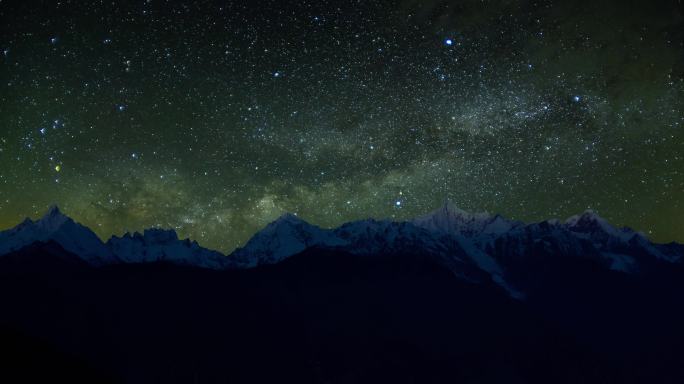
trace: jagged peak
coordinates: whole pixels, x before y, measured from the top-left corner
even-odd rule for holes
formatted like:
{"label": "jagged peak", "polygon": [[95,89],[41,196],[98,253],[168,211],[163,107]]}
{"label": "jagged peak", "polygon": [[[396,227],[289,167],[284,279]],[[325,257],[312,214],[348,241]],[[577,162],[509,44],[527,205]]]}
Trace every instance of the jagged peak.
{"label": "jagged peak", "polygon": [[289,225],[298,225],[296,224],[312,225],[306,221],[295,214],[290,212],[286,212],[281,214],[278,218],[271,222],[267,227],[279,226],[284,224]]}
{"label": "jagged peak", "polygon": [[157,243],[162,242],[167,242],[179,240],[177,233],[174,229],[156,228],[147,228],[141,233],[137,231],[133,232],[128,232],[124,233],[121,237],[116,236],[112,236],[110,240],[125,239],[129,240],[131,239],[135,239],[140,241],[153,242]]}
{"label": "jagged peak", "polygon": [[72,219],[67,216],[63,214],[57,205],[52,205],[43,216],[43,217],[34,223],[45,229],[50,230],[55,230],[62,226],[66,222],[72,221]]}
{"label": "jagged peak", "polygon": [[588,232],[599,231],[624,241],[628,241],[633,238],[636,234],[638,239],[639,235],[635,231],[627,227],[619,228],[611,224],[610,222],[599,215],[593,209],[587,209],[581,214],[572,216],[565,221],[565,226],[572,231],[577,232]]}
{"label": "jagged peak", "polygon": [[499,215],[495,215],[493,216],[486,211],[478,213],[472,213],[458,207],[455,203],[448,199],[445,199],[442,205],[438,208],[422,216],[415,219],[418,221],[423,221],[435,218],[445,219],[449,221],[455,220],[457,221],[466,222],[476,220],[484,220],[501,218],[505,220],[505,218]]}
{"label": "jagged peak", "polygon": [[420,227],[432,230],[436,230],[453,234],[458,234],[468,236],[483,234],[491,235],[508,231],[517,226],[522,225],[521,222],[510,220],[500,215],[492,215],[487,212],[471,213],[462,209],[457,207],[452,201],[445,200],[444,204],[435,210],[425,215],[415,218],[411,222]]}
{"label": "jagged peak", "polygon": [[471,216],[471,213],[460,208],[453,202],[449,199],[445,199],[441,207],[434,211],[434,213],[445,213],[452,216]]}
{"label": "jagged peak", "polygon": [[597,225],[613,227],[607,220],[600,216],[597,212],[592,209],[586,209],[583,213],[572,216],[565,220],[565,224],[572,227],[588,223],[598,224]]}
{"label": "jagged peak", "polygon": [[45,216],[58,216],[63,215],[58,205],[54,204],[48,208],[48,209],[45,214]]}
{"label": "jagged peak", "polygon": [[397,222],[387,219],[366,218],[366,219],[357,220],[343,223],[342,225],[336,228],[336,229],[348,227],[358,226],[362,225],[363,226],[384,225],[393,224],[399,224],[402,222]]}
{"label": "jagged peak", "polygon": [[156,228],[148,228],[143,231],[143,237],[148,238],[162,239],[169,240],[179,240],[177,233],[174,229]]}

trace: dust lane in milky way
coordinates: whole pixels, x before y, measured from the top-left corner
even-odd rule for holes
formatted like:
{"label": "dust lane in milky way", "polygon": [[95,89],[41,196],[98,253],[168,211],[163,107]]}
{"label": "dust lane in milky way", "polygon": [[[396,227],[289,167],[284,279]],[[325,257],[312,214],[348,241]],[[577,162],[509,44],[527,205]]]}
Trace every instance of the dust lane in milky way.
{"label": "dust lane in milky way", "polygon": [[173,1],[150,0],[126,3],[98,2],[3,2],[1,9],[0,66],[0,227],[9,227],[27,216],[37,216],[53,203],[103,236],[154,226],[171,227],[209,247],[229,251],[244,242],[254,231],[287,210],[313,223],[326,226],[368,217],[403,219],[428,211],[448,198],[466,210],[485,210],[528,221],[568,216],[590,207],[614,223],[644,231],[657,241],[684,240],[684,31],[681,2],[565,1],[451,1]]}

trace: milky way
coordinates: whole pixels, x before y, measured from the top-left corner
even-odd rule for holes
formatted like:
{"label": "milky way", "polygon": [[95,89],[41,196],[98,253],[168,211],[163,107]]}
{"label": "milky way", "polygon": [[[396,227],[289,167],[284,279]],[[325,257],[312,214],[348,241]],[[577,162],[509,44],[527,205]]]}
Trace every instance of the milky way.
{"label": "milky way", "polygon": [[590,207],[616,224],[633,226],[659,241],[684,240],[684,42],[683,5],[678,1],[374,1],[181,1],[142,0],[130,2],[80,1],[0,2],[0,227],[9,227],[27,216],[37,216],[53,203],[103,237],[152,226],[171,227],[209,247],[228,252],[283,212],[293,212],[313,223],[327,227],[366,217],[404,219],[430,210],[447,198],[465,210],[497,212],[512,218],[529,221],[568,216]]}

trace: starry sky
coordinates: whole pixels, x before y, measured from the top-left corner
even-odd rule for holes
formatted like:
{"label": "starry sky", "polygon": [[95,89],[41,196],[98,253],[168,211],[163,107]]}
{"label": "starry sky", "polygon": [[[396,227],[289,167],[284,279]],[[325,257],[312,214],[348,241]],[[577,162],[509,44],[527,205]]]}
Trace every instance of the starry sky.
{"label": "starry sky", "polygon": [[643,231],[657,241],[684,241],[684,6],[680,0],[661,1],[367,0],[345,1],[274,0],[198,1],[137,0],[133,1],[3,0],[0,9],[0,228],[11,227],[27,216],[38,217],[53,203],[103,237],[153,226],[173,228],[205,246],[227,252],[244,243],[255,231],[284,212],[294,212],[312,223],[327,227],[366,217],[404,219],[436,209],[446,197],[465,210],[494,212],[525,221],[567,217],[590,207],[614,223]]}

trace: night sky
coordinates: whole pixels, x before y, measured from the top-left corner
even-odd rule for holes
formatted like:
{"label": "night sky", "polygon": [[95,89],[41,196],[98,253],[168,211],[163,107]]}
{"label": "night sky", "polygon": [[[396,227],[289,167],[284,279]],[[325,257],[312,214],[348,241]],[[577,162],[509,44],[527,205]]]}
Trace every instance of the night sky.
{"label": "night sky", "polygon": [[494,212],[525,221],[563,218],[590,208],[616,224],[640,229],[657,241],[684,241],[684,6],[681,1],[478,1],[279,1],[6,1],[0,3],[0,228],[11,227],[27,216],[37,217],[53,203],[103,236],[155,226],[170,227],[208,247],[228,251],[242,244],[258,229],[287,210],[321,227],[367,217],[405,219],[435,209],[446,197],[465,210]]}

